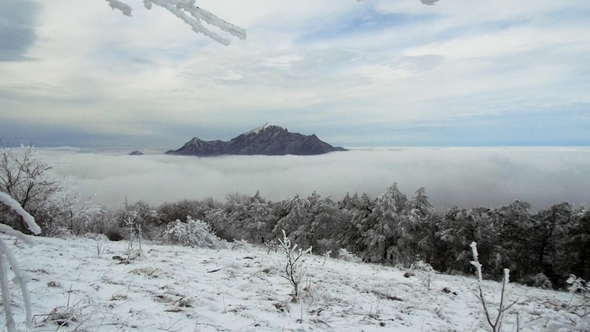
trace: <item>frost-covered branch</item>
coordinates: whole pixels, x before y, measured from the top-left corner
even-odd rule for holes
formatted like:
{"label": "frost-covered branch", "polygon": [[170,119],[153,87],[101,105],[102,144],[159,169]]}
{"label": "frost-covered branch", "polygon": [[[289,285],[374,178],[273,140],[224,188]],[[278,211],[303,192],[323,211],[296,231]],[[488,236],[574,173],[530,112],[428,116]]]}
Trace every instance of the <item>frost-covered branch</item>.
{"label": "frost-covered branch", "polygon": [[116,0],[107,0],[105,1],[109,2],[109,6],[114,10],[117,9],[121,11],[124,15],[131,17],[132,8],[128,5],[120,1]]}
{"label": "frost-covered branch", "polygon": [[0,191],[0,202],[1,202],[7,205],[21,216],[27,225],[29,229],[33,234],[37,235],[41,233],[41,229],[37,224],[32,216],[26,211],[22,208],[20,204],[9,195]]}
{"label": "frost-covered branch", "polygon": [[0,255],[0,289],[2,293],[2,303],[5,314],[7,331],[16,331],[15,323],[12,312],[11,304],[11,300],[9,290],[10,292],[8,281],[6,268],[5,263],[5,259],[3,255]]}
{"label": "frost-covered branch", "polygon": [[[144,0],[144,6],[149,10],[154,5],[162,7],[179,18],[191,27],[194,32],[201,33],[218,42],[225,45],[230,45],[230,40],[211,30],[202,24],[203,21],[208,24],[216,27],[245,41],[247,35],[246,30],[225,21],[221,19],[209,12],[195,5],[195,0]],[[125,16],[131,16],[132,8],[128,5],[118,0],[106,0],[111,8],[120,10]]]}
{"label": "frost-covered branch", "polygon": [[[10,250],[3,241],[0,240],[0,256],[4,256],[1,261],[0,262],[3,266],[0,270],[0,274],[5,273],[0,278],[7,278],[5,268],[4,261],[4,257],[9,263],[15,276],[13,281],[20,286],[23,296],[23,301],[25,305],[26,317],[26,324],[27,328],[31,328],[32,316],[31,302],[28,290],[27,283],[30,279],[20,268],[18,262]],[[7,323],[9,322],[8,316],[7,318]],[[3,288],[3,296],[5,290]],[[5,311],[7,315],[9,313]],[[7,329],[9,327],[7,324]],[[10,305],[10,302],[7,303]]]}
{"label": "frost-covered branch", "polygon": [[[0,288],[2,291],[2,299],[6,320],[7,331],[11,332],[16,331],[15,323],[12,314],[7,272],[6,262],[7,260],[15,276],[13,281],[20,286],[23,296],[23,301],[25,305],[26,317],[26,325],[30,330],[32,319],[32,312],[30,298],[27,286],[28,276],[21,270],[17,260],[5,243],[0,238]],[[0,192],[0,201],[7,205],[19,214],[25,221],[30,231],[38,235],[42,231],[32,216],[21,207],[19,203],[6,193]],[[31,245],[35,242],[30,240],[27,235],[21,233],[4,224],[0,224],[0,232],[16,237]]]}

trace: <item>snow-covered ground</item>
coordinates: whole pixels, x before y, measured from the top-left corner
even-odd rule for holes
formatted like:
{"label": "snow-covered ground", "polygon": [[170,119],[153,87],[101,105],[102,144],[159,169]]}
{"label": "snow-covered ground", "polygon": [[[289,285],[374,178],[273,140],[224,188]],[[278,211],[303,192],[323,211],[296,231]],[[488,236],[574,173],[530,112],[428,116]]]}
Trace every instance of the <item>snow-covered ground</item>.
{"label": "snow-covered ground", "polygon": [[[306,271],[299,303],[291,302],[291,285],[282,276],[286,259],[284,254],[259,247],[239,245],[217,250],[143,243],[140,255],[126,263],[112,257],[124,257],[128,251],[128,242],[112,242],[81,238],[71,239],[37,238],[38,245],[29,247],[4,235],[0,235],[11,247],[23,268],[32,278],[29,287],[33,304],[35,331],[326,331],[487,331],[480,304],[474,293],[476,282],[475,278],[432,274],[428,285],[428,273],[419,271],[409,278],[403,277],[407,270],[384,266],[350,262],[318,256],[307,256],[304,264]],[[531,288],[509,283],[507,297],[508,303],[516,302],[507,312],[503,331],[516,331],[517,315],[521,331],[557,331],[559,326],[570,325],[562,331],[590,329],[590,324],[568,311],[573,294]],[[17,286],[11,283],[13,307],[19,330],[25,330],[22,296]],[[484,288],[492,309],[497,309],[500,283],[484,281]],[[56,322],[67,320],[67,326],[59,327]],[[0,324],[5,324],[2,311]]]}

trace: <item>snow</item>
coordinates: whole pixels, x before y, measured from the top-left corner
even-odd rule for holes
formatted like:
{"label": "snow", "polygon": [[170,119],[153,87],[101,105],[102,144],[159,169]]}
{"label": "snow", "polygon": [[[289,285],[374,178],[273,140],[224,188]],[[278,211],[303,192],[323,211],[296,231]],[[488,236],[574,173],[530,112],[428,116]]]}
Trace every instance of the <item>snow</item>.
{"label": "snow", "polygon": [[[291,285],[281,275],[286,260],[282,253],[241,243],[217,250],[143,243],[141,253],[127,260],[129,243],[85,238],[64,239],[37,238],[38,245],[31,248],[7,239],[11,237],[0,235],[11,246],[22,267],[33,278],[29,284],[34,315],[34,331],[56,331],[59,327],[50,320],[70,321],[59,331],[339,331],[486,331],[479,302],[473,293],[477,282],[472,276],[456,277],[415,270],[415,276],[404,278],[405,270],[387,266],[350,262],[317,256],[307,256],[303,264],[306,269],[300,302],[290,302]],[[514,331],[518,312],[522,331],[556,331],[560,326],[577,322],[579,331],[588,324],[566,310],[573,296],[566,292],[556,292],[508,284],[507,303],[517,302],[507,311],[504,327],[506,331]],[[18,331],[24,331],[24,311],[20,292],[10,292]],[[497,308],[500,283],[483,281],[484,292],[492,309]],[[0,315],[0,324],[4,325],[4,317]],[[430,274],[430,289],[426,281]]]}
{"label": "snow", "polygon": [[267,128],[271,127],[276,126],[276,125],[269,123],[265,123],[263,126],[253,129],[248,132],[248,134],[257,134],[261,131]]}

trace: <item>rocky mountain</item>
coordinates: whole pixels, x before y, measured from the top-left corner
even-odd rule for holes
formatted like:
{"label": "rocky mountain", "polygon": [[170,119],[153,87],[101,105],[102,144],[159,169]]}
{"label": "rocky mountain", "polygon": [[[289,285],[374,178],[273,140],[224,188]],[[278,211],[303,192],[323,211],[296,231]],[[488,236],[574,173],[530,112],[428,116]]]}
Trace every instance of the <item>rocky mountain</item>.
{"label": "rocky mountain", "polygon": [[231,155],[317,155],[335,151],[347,151],[343,148],[339,147],[334,147],[329,144],[322,141],[315,135],[304,135],[297,133],[290,133],[287,129],[271,124],[265,124],[265,125],[238,136],[228,141],[214,140],[216,141],[205,141],[196,137],[185,144],[180,149],[167,151],[166,154],[177,155],[190,155],[206,157],[210,156]]}

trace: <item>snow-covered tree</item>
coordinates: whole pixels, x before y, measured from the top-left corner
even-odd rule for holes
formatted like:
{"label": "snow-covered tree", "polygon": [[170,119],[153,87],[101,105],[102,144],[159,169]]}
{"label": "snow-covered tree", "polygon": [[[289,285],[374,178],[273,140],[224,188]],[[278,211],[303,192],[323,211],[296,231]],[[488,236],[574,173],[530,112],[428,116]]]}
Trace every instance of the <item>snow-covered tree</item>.
{"label": "snow-covered tree", "polygon": [[436,259],[429,263],[437,270],[452,273],[454,270],[464,272],[469,271],[471,258],[470,257],[469,245],[476,236],[476,224],[474,219],[469,210],[455,206],[447,211],[439,223],[437,232],[435,234],[436,237],[437,251]]}
{"label": "snow-covered tree", "polygon": [[[20,206],[43,223],[44,228],[48,227],[50,223],[59,217],[61,213],[68,211],[74,203],[74,199],[60,181],[51,176],[53,166],[43,161],[36,156],[35,148],[31,146],[16,150],[2,146],[0,141],[0,191],[5,192],[18,202]],[[28,226],[21,216],[10,209],[0,205],[0,216],[2,216],[2,222],[11,226],[24,233],[28,232]]]}
{"label": "snow-covered tree", "polygon": [[306,227],[310,220],[309,215],[309,207],[310,205],[308,200],[297,195],[292,199],[284,202],[285,208],[288,214],[279,219],[273,230],[273,231],[278,238],[284,230],[296,243],[303,243],[310,240],[309,227]]}
{"label": "snow-covered tree", "polygon": [[272,209],[269,203],[265,199],[261,197],[258,191],[250,200],[250,202],[247,208],[248,217],[246,225],[247,226],[246,230],[250,241],[258,242],[259,241],[264,243],[266,239],[270,238],[272,231],[271,225],[274,218],[272,214]]}
{"label": "snow-covered tree", "polygon": [[408,201],[406,205],[410,215],[411,215],[415,218],[423,218],[428,215],[434,213],[434,207],[429,201],[428,197],[426,195],[424,186],[415,191],[415,196],[410,200]]}
{"label": "snow-covered tree", "polygon": [[[563,261],[569,263],[570,273],[582,278],[588,282],[590,279],[590,210],[581,209],[572,214],[573,224],[563,236],[557,237],[555,242],[563,244],[557,246],[557,250],[561,253],[561,257],[568,257],[563,259]],[[563,255],[567,252],[567,256]]]}
{"label": "snow-covered tree", "polygon": [[365,243],[368,245],[371,258],[381,257],[382,261],[391,259],[391,247],[396,244],[399,234],[398,230],[399,218],[399,214],[404,211],[404,207],[407,201],[407,197],[398,190],[396,182],[381,195],[377,199],[371,213],[366,220],[368,228],[363,235]]}
{"label": "snow-covered tree", "polygon": [[530,210],[530,203],[517,200],[508,205],[500,207],[494,210],[494,217],[492,222],[496,224],[496,228],[499,232],[499,237],[494,249],[494,253],[497,258],[493,267],[493,273],[497,276],[501,276],[505,267],[510,268],[511,272],[515,278],[521,279],[527,274],[534,264],[534,254],[532,253],[530,244],[532,224]]}
{"label": "snow-covered tree", "polygon": [[408,265],[413,263],[418,260],[424,260],[431,264],[436,251],[435,244],[436,241],[435,236],[439,219],[434,213],[434,208],[426,195],[424,186],[415,192],[415,196],[405,204],[405,209],[399,219],[398,228],[399,237],[396,244],[396,251],[398,262]]}
{"label": "snow-covered tree", "polygon": [[[564,269],[563,261],[570,261],[565,253],[570,250],[566,247],[566,239],[570,239],[570,232],[575,227],[574,212],[572,206],[568,203],[563,203],[552,206],[550,209],[541,211],[530,218],[531,225],[526,230],[526,235],[529,239],[527,247],[534,259],[530,262],[532,271],[527,272],[534,273],[542,272],[546,274],[550,273],[549,270],[560,269]],[[572,273],[569,271],[561,271],[567,273]]]}
{"label": "snow-covered tree", "polygon": [[232,232],[232,240],[237,240],[248,239],[247,231],[249,222],[248,207],[250,198],[247,195],[236,192],[226,196],[227,201],[225,205],[224,210],[231,225],[228,227]]}
{"label": "snow-covered tree", "polygon": [[[163,8],[190,26],[194,32],[203,34],[208,37],[222,44],[227,45],[231,42],[229,38],[223,36],[207,27],[204,23],[217,28],[240,39],[245,40],[247,35],[246,30],[225,21],[219,18],[208,11],[197,6],[195,0],[143,0],[144,6],[149,10],[154,5]],[[111,8],[119,10],[126,16],[132,16],[132,7],[126,3],[118,0],[106,0]]]}
{"label": "snow-covered tree", "polygon": [[309,232],[311,236],[309,245],[312,246],[317,254],[321,254],[330,250],[335,253],[340,248],[336,240],[344,229],[340,211],[336,203],[329,198],[322,198],[314,192],[308,199],[310,203],[310,213]]}
{"label": "snow-covered tree", "polygon": [[367,193],[363,193],[360,198],[356,192],[354,195],[349,197],[346,202],[341,202],[339,206],[344,206],[342,213],[342,223],[345,223],[342,227],[342,234],[337,237],[338,241],[341,245],[341,246],[358,255],[366,256],[368,245],[364,239],[363,235],[367,232],[370,226],[368,217],[372,212],[375,202]]}

